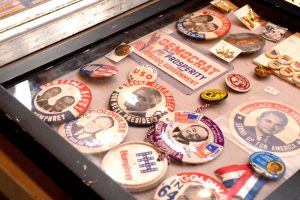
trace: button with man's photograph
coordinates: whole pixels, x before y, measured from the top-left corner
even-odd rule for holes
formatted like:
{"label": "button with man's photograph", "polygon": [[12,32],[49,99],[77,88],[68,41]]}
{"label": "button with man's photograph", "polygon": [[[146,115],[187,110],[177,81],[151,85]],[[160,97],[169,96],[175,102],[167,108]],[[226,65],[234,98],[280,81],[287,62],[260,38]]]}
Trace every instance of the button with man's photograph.
{"label": "button with man's photograph", "polygon": [[250,165],[253,169],[255,171],[263,176],[264,176],[271,179],[277,179],[281,178],[285,174],[286,168],[285,164],[280,158],[273,154],[269,152],[265,152],[261,151],[251,154],[251,155],[249,159],[250,161]]}
{"label": "button with man's photograph", "polygon": [[75,147],[79,150],[84,153],[99,153],[108,150],[121,143],[125,138],[127,134],[128,130],[128,125],[126,120],[119,114],[109,110],[103,109],[94,109],[86,111],[86,113],[77,119],[71,121],[61,125],[58,131],[61,135],[65,138]]}
{"label": "button with man's photograph", "polygon": [[224,35],[229,31],[231,27],[231,23],[229,19],[225,16],[216,12],[208,11],[198,11],[184,16],[177,21],[176,26],[179,31],[184,34],[195,39],[206,40],[214,39],[220,37]]}
{"label": "button with man's photograph", "polygon": [[32,105],[33,103],[32,111],[42,120],[48,123],[60,123],[72,120],[78,117],[84,113],[90,104],[92,97],[91,92],[87,85],[79,81],[73,80],[56,80],[41,86],[38,90],[33,98]]}
{"label": "button with man's photograph", "polygon": [[115,75],[119,73],[119,71],[116,67],[104,64],[89,64],[80,68],[80,73],[88,77],[99,78],[106,77],[110,77]]}
{"label": "button with man's photograph", "polygon": [[300,119],[299,121],[300,112],[296,109],[290,106],[280,102],[265,100],[258,100],[241,104],[232,110],[229,121],[229,125],[231,132],[236,139],[240,142],[242,147],[246,147],[254,151],[267,151],[275,154],[279,156],[290,156],[299,154],[300,150],[300,140],[299,136],[300,128]]}
{"label": "button with man's photograph", "polygon": [[210,176],[197,172],[183,172],[172,176],[165,180],[156,190],[154,196],[154,200],[170,200],[172,196],[172,200],[214,200],[216,199],[221,200],[225,200],[230,199],[229,193],[222,183]]}
{"label": "button with man's photograph", "polygon": [[112,93],[110,99],[109,103],[112,110],[118,113],[126,119],[129,125],[138,126],[150,126],[159,116],[155,115],[158,113],[163,114],[169,112],[173,112],[175,108],[175,101],[173,96],[167,88],[163,86],[153,82],[135,81],[124,84]]}
{"label": "button with man's photograph", "polygon": [[223,149],[224,145],[224,137],[220,129],[217,124],[207,117],[193,112],[178,111],[167,114],[160,119],[155,128],[155,134],[153,135],[154,141],[156,141],[155,145],[159,148],[165,153],[172,158],[179,160],[185,163],[197,164],[207,162],[214,159],[219,156]]}
{"label": "button with man's photograph", "polygon": [[108,152],[104,157],[102,161],[102,168],[105,173],[128,190],[132,192],[139,192],[147,190],[152,188],[156,186],[163,180],[168,168],[168,162],[166,158],[158,159],[160,155],[160,151],[149,143],[135,141],[137,142],[132,142],[124,143],[115,147]]}

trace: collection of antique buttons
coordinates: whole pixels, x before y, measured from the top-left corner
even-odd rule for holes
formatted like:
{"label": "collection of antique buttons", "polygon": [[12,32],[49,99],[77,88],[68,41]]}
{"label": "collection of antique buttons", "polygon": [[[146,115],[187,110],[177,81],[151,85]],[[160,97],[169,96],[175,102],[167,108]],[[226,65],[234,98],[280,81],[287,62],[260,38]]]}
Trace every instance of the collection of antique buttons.
{"label": "collection of antique buttons", "polygon": [[[176,161],[181,163],[196,164],[205,163],[217,158],[223,152],[225,140],[221,129],[212,119],[199,113],[209,105],[218,103],[228,98],[228,92],[223,89],[209,89],[201,91],[199,99],[206,104],[195,111],[176,111],[174,98],[170,91],[164,86],[155,82],[158,76],[157,68],[148,64],[134,66],[128,73],[129,82],[121,85],[112,92],[109,99],[110,110],[101,108],[88,110],[92,98],[92,94],[88,86],[77,80],[55,80],[40,87],[32,99],[33,111],[40,119],[50,124],[61,123],[58,133],[82,153],[95,154],[108,151],[101,162],[102,169],[113,179],[131,192],[141,192],[158,186],[154,195],[154,200],[173,199],[227,199],[235,195],[242,197],[236,188],[234,195],[222,183],[207,175],[197,172],[181,172],[164,180],[168,167],[168,162]],[[207,11],[199,11],[184,16],[177,21],[176,25],[178,32],[194,39],[203,40],[209,40],[219,38],[229,32],[232,22],[225,16],[217,12]],[[234,169],[248,173],[257,173],[269,179],[277,179],[282,177],[287,167],[280,158],[268,152],[256,152],[250,156],[250,167],[243,165],[236,165],[215,171],[221,178],[227,172]],[[262,77],[266,77],[272,74],[273,70],[277,70],[284,77],[291,77],[295,83],[300,84],[300,62],[293,60],[289,55],[281,54],[277,49],[272,49],[264,53],[270,60],[267,67],[259,66],[255,67],[255,75]],[[238,48],[245,54],[260,52],[265,47],[265,41],[262,36],[250,33],[229,34],[225,41]],[[79,71],[82,75],[92,78],[107,78],[118,75],[119,71],[116,67],[105,64],[92,63],[81,67]],[[231,90],[242,93],[247,92],[251,89],[251,84],[248,78],[241,74],[232,73],[225,76],[225,83]],[[146,138],[147,142],[135,141],[121,144],[128,133],[128,126],[149,127]],[[113,52],[114,56],[125,57],[135,50],[128,44],[121,44]],[[251,27],[251,23],[260,21],[250,8],[243,19]],[[216,0],[212,3],[225,12],[231,11],[230,5],[221,0]],[[146,48],[157,39],[158,35],[154,36],[141,48]],[[271,37],[268,33],[264,31],[264,37]],[[258,178],[262,185],[264,180]]]}

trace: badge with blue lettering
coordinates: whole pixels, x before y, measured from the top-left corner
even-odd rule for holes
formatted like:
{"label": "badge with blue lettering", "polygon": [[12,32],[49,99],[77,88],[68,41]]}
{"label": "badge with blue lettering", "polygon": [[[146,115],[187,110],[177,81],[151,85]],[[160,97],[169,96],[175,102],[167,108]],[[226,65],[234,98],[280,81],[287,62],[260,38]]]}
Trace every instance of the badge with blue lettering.
{"label": "badge with blue lettering", "polygon": [[158,148],[167,155],[177,160],[187,163],[195,164],[207,162],[214,159],[219,156],[223,149],[224,145],[224,137],[219,127],[212,120],[207,117],[193,112],[177,111],[175,112],[166,114],[156,123],[155,128],[153,135],[153,140]]}
{"label": "badge with blue lettering", "polygon": [[175,101],[172,95],[169,90],[165,87],[156,83],[152,82],[138,81],[134,80],[121,86],[111,94],[109,103],[112,110],[118,113],[126,119],[129,125],[138,126],[149,126],[159,117],[154,113],[162,113],[173,112],[175,108]]}
{"label": "badge with blue lettering", "polygon": [[183,172],[170,177],[164,181],[157,189],[154,195],[154,200],[226,200],[230,199],[229,193],[222,183],[211,177],[207,175],[196,172]]}
{"label": "badge with blue lettering", "polygon": [[285,173],[286,167],[284,163],[280,158],[273,154],[268,152],[264,152],[260,151],[262,152],[257,152],[252,154],[249,159],[250,159],[250,164],[254,171],[255,171],[263,176],[264,176],[271,179],[278,179],[282,177],[283,177],[284,173]]}
{"label": "badge with blue lettering", "polygon": [[110,77],[115,75],[119,73],[118,69],[117,69],[113,66],[111,66],[103,64],[88,64],[90,65],[86,65],[80,68],[80,72],[84,75],[90,77],[97,78],[106,77]]}
{"label": "badge with blue lettering", "polygon": [[289,105],[279,102],[267,100],[259,100],[255,101],[252,101],[241,104],[232,110],[229,122],[229,126],[233,135],[241,144],[243,148],[247,147],[253,151],[267,151],[275,154],[278,156],[287,156],[298,155],[300,151],[300,139],[299,135],[300,131],[300,113],[297,109],[292,107]]}
{"label": "badge with blue lettering", "polygon": [[157,77],[157,70],[153,67],[150,65],[139,65],[135,67],[129,72],[128,78],[130,82],[134,80],[150,82],[155,82],[155,81]]}
{"label": "badge with blue lettering", "polygon": [[177,21],[176,25],[178,30],[182,33],[190,37],[201,40],[207,40],[214,39],[220,37],[224,35],[229,31],[231,27],[231,23],[229,19],[225,16],[219,13],[210,11],[198,11],[184,16]]}
{"label": "badge with blue lettering", "polygon": [[99,153],[108,150],[121,143],[125,138],[127,134],[128,130],[128,125],[126,120],[119,114],[109,110],[103,109],[94,109],[86,111],[86,113],[77,119],[71,121],[61,125],[58,131],[65,139],[75,147],[84,153]]}
{"label": "badge with blue lettering", "polygon": [[139,192],[147,190],[154,187],[160,183],[163,179],[166,173],[168,167],[168,163],[166,158],[158,160],[160,153],[158,149],[153,146],[149,143],[143,142],[129,142],[117,146],[110,150],[105,156],[102,161],[102,168],[105,173],[118,183],[125,187],[128,190],[132,192]]}
{"label": "badge with blue lettering", "polygon": [[32,103],[32,110],[36,116],[37,116],[42,120],[48,123],[60,123],[72,120],[80,116],[86,111],[90,104],[92,97],[91,92],[87,85],[79,81],[73,80],[56,80],[41,86],[33,98]]}

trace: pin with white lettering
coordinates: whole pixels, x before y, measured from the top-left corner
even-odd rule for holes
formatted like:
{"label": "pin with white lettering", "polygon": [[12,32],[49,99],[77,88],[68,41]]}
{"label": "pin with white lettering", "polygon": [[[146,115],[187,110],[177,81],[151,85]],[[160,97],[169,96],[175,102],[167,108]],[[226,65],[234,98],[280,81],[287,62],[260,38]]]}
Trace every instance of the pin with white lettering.
{"label": "pin with white lettering", "polygon": [[153,67],[150,65],[139,65],[135,67],[129,72],[129,73],[128,77],[129,81],[137,80],[140,81],[155,82],[155,81],[157,77],[157,70]]}
{"label": "pin with white lettering", "polygon": [[219,13],[210,11],[198,11],[184,16],[178,20],[176,25],[178,30],[182,33],[190,37],[201,40],[207,40],[214,39],[220,37],[224,35],[230,30],[231,24],[230,20],[225,16]]}
{"label": "pin with white lettering", "polygon": [[102,168],[111,178],[131,192],[139,192],[147,190],[152,188],[159,184],[163,180],[166,173],[168,167],[168,163],[166,159],[158,160],[159,154],[159,150],[150,144],[143,142],[129,142],[117,146],[109,151],[105,156],[102,161]]}
{"label": "pin with white lettering", "polygon": [[286,167],[284,163],[280,158],[273,154],[272,153],[260,151],[252,154],[249,159],[250,159],[250,164],[254,171],[263,176],[272,179],[277,179],[282,178],[286,170]]}
{"label": "pin with white lettering", "polygon": [[96,78],[109,77],[113,76],[119,73],[118,69],[117,69],[113,66],[102,64],[88,64],[90,65],[86,65],[80,68],[80,72],[84,75],[90,77]]}
{"label": "pin with white lettering", "polygon": [[109,104],[113,111],[118,113],[126,119],[129,125],[138,126],[149,126],[154,123],[157,116],[152,116],[157,112],[165,113],[169,112],[173,112],[175,108],[175,101],[172,95],[167,88],[163,86],[153,82],[138,81],[134,80],[121,86],[111,94]]}
{"label": "pin with white lettering", "polygon": [[154,195],[154,200],[192,200],[197,199],[206,200],[211,200],[215,199],[222,200],[226,200],[231,198],[226,188],[218,181],[212,177],[201,173],[195,172],[182,172],[170,177],[164,181],[157,189]]}
{"label": "pin with white lettering", "polygon": [[119,144],[123,141],[127,134],[128,130],[128,125],[126,120],[119,114],[109,110],[103,109],[94,109],[86,111],[86,113],[77,119],[71,121],[61,125],[58,131],[60,135],[64,137],[70,143],[79,150],[84,153],[99,153],[110,149]]}
{"label": "pin with white lettering", "polygon": [[194,164],[207,162],[216,158],[222,152],[224,144],[224,138],[222,132],[218,126],[212,120],[207,117],[194,112],[176,111],[165,115],[156,123],[150,138],[159,149],[169,157],[186,163],[190,163]]}
{"label": "pin with white lettering", "polygon": [[42,120],[48,123],[60,123],[72,120],[80,116],[86,111],[90,104],[92,97],[91,92],[87,85],[79,81],[73,80],[56,80],[41,86],[33,98],[32,103],[33,107],[32,108],[33,112]]}

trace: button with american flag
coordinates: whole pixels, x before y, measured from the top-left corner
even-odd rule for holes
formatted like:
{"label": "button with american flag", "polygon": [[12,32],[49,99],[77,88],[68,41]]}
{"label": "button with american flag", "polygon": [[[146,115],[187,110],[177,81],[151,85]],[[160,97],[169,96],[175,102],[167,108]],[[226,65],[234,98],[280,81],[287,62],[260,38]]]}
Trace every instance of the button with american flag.
{"label": "button with american flag", "polygon": [[104,64],[89,64],[80,68],[80,72],[84,75],[90,77],[97,78],[106,77],[110,77],[115,75],[119,73],[119,71],[116,67]]}
{"label": "button with american flag", "polygon": [[179,111],[175,111],[177,112],[169,113],[162,117],[156,125],[156,129],[153,136],[154,137],[155,145],[161,149],[165,153],[169,156],[175,159],[180,160],[186,163],[190,163],[194,164],[207,162],[214,159],[222,152],[224,144],[224,137],[220,129],[217,124],[207,117],[193,112]]}

